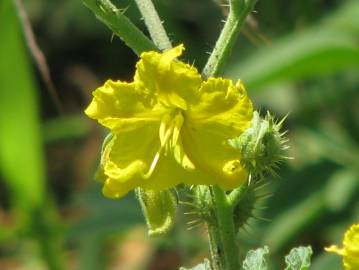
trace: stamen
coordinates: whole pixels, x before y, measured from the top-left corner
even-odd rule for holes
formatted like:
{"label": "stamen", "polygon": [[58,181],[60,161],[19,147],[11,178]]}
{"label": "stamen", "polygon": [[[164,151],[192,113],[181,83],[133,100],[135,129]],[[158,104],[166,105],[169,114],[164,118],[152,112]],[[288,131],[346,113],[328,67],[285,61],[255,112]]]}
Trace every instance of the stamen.
{"label": "stamen", "polygon": [[148,171],[144,176],[145,180],[146,179],[150,178],[154,171],[161,155],[168,144],[169,143],[167,143],[169,139],[171,134],[171,130],[169,129],[168,129],[165,134],[159,150],[156,154],[152,162]]}
{"label": "stamen", "polygon": [[184,119],[181,113],[180,113],[176,115],[174,121],[174,126],[172,138],[171,144],[172,148],[173,146],[174,148],[177,143],[179,138],[180,133],[184,120]]}
{"label": "stamen", "polygon": [[152,175],[157,164],[160,156],[160,152],[157,152],[150,166],[149,170],[144,176],[145,179],[147,179]]}
{"label": "stamen", "polygon": [[160,125],[159,133],[161,144],[162,147],[165,143],[165,140],[166,134],[168,130],[168,124],[170,121],[170,115],[166,114],[163,118]]}

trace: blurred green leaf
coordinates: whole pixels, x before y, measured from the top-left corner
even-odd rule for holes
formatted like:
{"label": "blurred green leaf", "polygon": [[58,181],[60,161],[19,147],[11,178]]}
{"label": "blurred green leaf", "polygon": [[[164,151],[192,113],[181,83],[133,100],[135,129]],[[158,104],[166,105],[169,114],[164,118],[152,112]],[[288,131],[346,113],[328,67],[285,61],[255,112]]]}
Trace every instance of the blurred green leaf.
{"label": "blurred green leaf", "polygon": [[104,197],[101,192],[100,186],[97,182],[88,190],[79,196],[76,204],[79,209],[86,209],[82,214],[81,218],[67,230],[66,239],[69,241],[81,241],[93,236],[100,235],[105,236],[114,233],[119,233],[124,232],[136,224],[144,224],[144,219],[141,212],[140,206],[132,194],[128,195],[120,200],[113,200]]}
{"label": "blurred green leaf", "polygon": [[312,263],[310,270],[335,270],[342,269],[342,261],[341,257],[331,253],[326,252],[322,252],[319,256],[315,257],[315,258]]}
{"label": "blurred green leaf", "polygon": [[286,267],[285,270],[308,270],[310,266],[311,262],[311,258],[312,254],[313,254],[312,249],[309,245],[308,247],[301,247],[293,248],[287,256],[285,256]]}
{"label": "blurred green leaf", "polygon": [[358,9],[359,3],[356,1],[350,1],[344,4],[343,8],[332,15],[335,20],[328,19],[320,25],[304,31],[300,33],[294,33],[275,42],[270,46],[263,48],[243,62],[233,66],[229,70],[227,74],[232,78],[236,78],[240,77],[246,84],[248,88],[253,88],[258,89],[268,84],[282,80],[291,80],[316,75],[328,74],[352,67],[359,67],[359,54],[358,31],[353,31],[354,28],[347,31],[345,27],[339,27],[340,22],[344,25],[354,25],[357,20],[357,14],[352,12],[343,12],[342,9],[346,10]]}
{"label": "blurred green leaf", "polygon": [[264,248],[259,248],[255,250],[249,250],[247,254],[245,259],[243,262],[243,269],[246,270],[268,270],[266,258],[269,253],[269,250],[267,246],[262,247]]}
{"label": "blurred green leaf", "polygon": [[284,246],[297,235],[307,226],[314,220],[317,220],[323,213],[325,209],[324,201],[321,194],[316,192],[311,195],[306,199],[300,201],[292,207],[283,212],[271,223],[266,232],[263,242],[269,244],[273,252],[276,252]]}
{"label": "blurred green leaf", "polygon": [[0,3],[0,30],[2,41],[0,44],[0,73],[1,77],[0,82],[0,128],[1,132],[0,141],[0,166],[3,176],[10,191],[12,201],[14,206],[25,211],[40,206],[43,202],[45,189],[44,160],[41,140],[36,90],[25,47],[13,2],[14,1],[6,0]]}
{"label": "blurred green leaf", "polygon": [[87,120],[84,115],[74,115],[70,116],[59,117],[51,120],[44,123],[43,128],[43,135],[45,143],[50,143],[63,140],[80,139],[85,137],[89,135],[91,128],[90,121]]}
{"label": "blurred green leaf", "polygon": [[358,192],[359,184],[359,177],[357,171],[350,169],[342,169],[344,170],[339,170],[332,174],[327,185],[324,190],[324,198],[326,202],[326,206],[331,210],[337,212],[342,211],[348,206],[350,202]]}

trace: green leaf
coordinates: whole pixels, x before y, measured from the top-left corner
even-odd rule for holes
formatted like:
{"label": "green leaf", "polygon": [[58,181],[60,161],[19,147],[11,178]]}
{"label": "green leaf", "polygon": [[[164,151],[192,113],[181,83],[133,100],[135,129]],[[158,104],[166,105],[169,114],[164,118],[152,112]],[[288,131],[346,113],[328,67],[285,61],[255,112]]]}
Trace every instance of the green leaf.
{"label": "green leaf", "polygon": [[0,42],[0,73],[1,77],[0,84],[0,128],[1,132],[0,141],[0,170],[4,180],[9,189],[13,207],[19,210],[23,213],[31,209],[37,208],[43,204],[45,193],[45,182],[44,157],[39,120],[36,88],[33,79],[33,75],[30,68],[29,61],[17,16],[12,0],[1,1],[0,8],[0,30],[2,42]]}
{"label": "green leaf", "polygon": [[101,21],[126,43],[127,47],[128,46],[138,55],[145,51],[157,50],[157,48],[152,41],[139,30],[124,14],[125,10],[121,10],[114,6],[111,1],[107,0],[83,0],[84,4],[91,10],[93,11],[97,18]]}
{"label": "green leaf", "polygon": [[300,246],[302,247],[295,248],[294,247],[286,257],[285,255],[285,261],[287,266],[284,270],[308,270],[310,266],[311,262],[311,257],[313,253],[312,250],[311,246],[305,247]]}
{"label": "green leaf", "polygon": [[211,266],[210,265],[210,261],[208,259],[204,259],[204,262],[195,266],[191,268],[186,268],[182,267],[178,270],[212,270]]}
{"label": "green leaf", "polygon": [[267,270],[267,263],[266,258],[269,253],[269,250],[267,246],[262,247],[264,248],[259,248],[255,250],[249,250],[247,254],[245,259],[243,262],[243,269],[246,270]]}

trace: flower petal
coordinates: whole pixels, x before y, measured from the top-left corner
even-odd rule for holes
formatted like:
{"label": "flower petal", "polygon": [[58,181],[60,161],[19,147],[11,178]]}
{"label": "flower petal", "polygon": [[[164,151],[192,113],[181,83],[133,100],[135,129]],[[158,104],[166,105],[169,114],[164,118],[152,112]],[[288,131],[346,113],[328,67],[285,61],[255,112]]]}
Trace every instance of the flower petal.
{"label": "flower petal", "polygon": [[131,190],[137,187],[157,191],[173,187],[180,183],[185,183],[192,184],[205,182],[211,185],[209,178],[205,176],[198,171],[187,170],[182,167],[190,166],[183,156],[182,164],[180,166],[171,154],[158,154],[161,146],[158,133],[159,125],[147,125],[137,129],[124,132],[113,136],[110,142],[107,143],[103,152],[101,161],[103,176],[105,178],[103,190],[104,195],[111,198],[119,198],[123,196]]}
{"label": "flower petal", "polygon": [[245,92],[244,88],[239,82],[235,87],[230,80],[211,78],[202,84],[200,91],[200,102],[190,107],[186,115],[187,117],[182,134],[182,141],[186,153],[195,166],[209,174],[216,179],[218,185],[226,189],[231,189],[236,187],[245,181],[247,174],[240,162],[240,157],[237,151],[228,146],[228,140],[241,134],[245,129],[249,127],[252,116],[252,104]]}
{"label": "flower petal", "polygon": [[137,87],[135,83],[127,83],[119,81],[116,82],[109,80],[101,87],[100,87],[93,92],[93,100],[84,112],[91,118],[96,119],[99,123],[115,132],[130,129],[130,130],[149,123],[159,121],[160,119],[161,107],[156,102],[155,97],[143,90]]}
{"label": "flower petal", "polygon": [[153,125],[145,125],[136,129],[124,131],[118,134],[114,135],[110,142],[107,143],[102,154],[101,161],[101,166],[103,170],[103,174],[106,179],[104,183],[103,193],[108,197],[115,198],[121,197],[130,190],[141,184],[144,180],[146,173],[149,171],[154,160],[159,147],[159,143],[158,132],[159,124],[155,124]]}
{"label": "flower petal", "polygon": [[187,109],[187,103],[196,99],[196,94],[201,82],[201,77],[196,68],[175,59],[182,54],[184,48],[183,44],[162,53],[150,51],[141,54],[141,59],[136,66],[135,82],[152,92],[157,94],[160,101],[167,106],[173,105],[185,110]]}

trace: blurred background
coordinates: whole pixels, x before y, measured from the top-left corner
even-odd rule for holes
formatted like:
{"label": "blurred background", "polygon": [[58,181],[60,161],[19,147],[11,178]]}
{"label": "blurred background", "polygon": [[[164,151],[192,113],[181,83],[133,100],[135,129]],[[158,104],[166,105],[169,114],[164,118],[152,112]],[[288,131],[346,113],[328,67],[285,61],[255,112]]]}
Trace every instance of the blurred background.
{"label": "blurred background", "polygon": [[[66,269],[94,270],[107,269],[134,270],[139,269],[162,270],[178,269],[179,265],[192,266],[209,256],[205,227],[188,230],[188,218],[179,213],[176,227],[167,237],[153,239],[148,238],[140,208],[132,194],[116,202],[101,196],[101,185],[93,180],[99,157],[100,145],[106,131],[83,115],[83,111],[91,97],[91,92],[108,78],[126,80],[132,80],[137,57],[78,0],[50,0],[24,1],[0,0],[0,266],[0,270],[35,269],[61,270]],[[257,211],[258,219],[252,219],[247,227],[239,232],[241,257],[250,249],[266,245],[270,247],[271,270],[284,268],[284,256],[293,246],[312,245],[314,253],[312,270],[341,270],[341,257],[323,252],[323,247],[333,243],[340,244],[344,231],[359,218],[359,2],[355,0],[305,0],[299,1],[267,0],[258,2],[255,13],[248,19],[227,66],[225,75],[234,79],[242,79],[257,108],[264,112],[269,109],[279,118],[290,112],[285,128],[289,130],[290,154],[294,159],[282,166],[279,172],[280,178],[272,179],[265,192],[273,195],[262,201]],[[207,0],[156,0],[155,4],[174,44],[182,43],[186,45],[185,60],[202,68],[217,38],[227,12],[221,1]],[[145,27],[135,3],[129,0],[113,1],[119,7],[126,9],[126,15],[146,33]]]}

